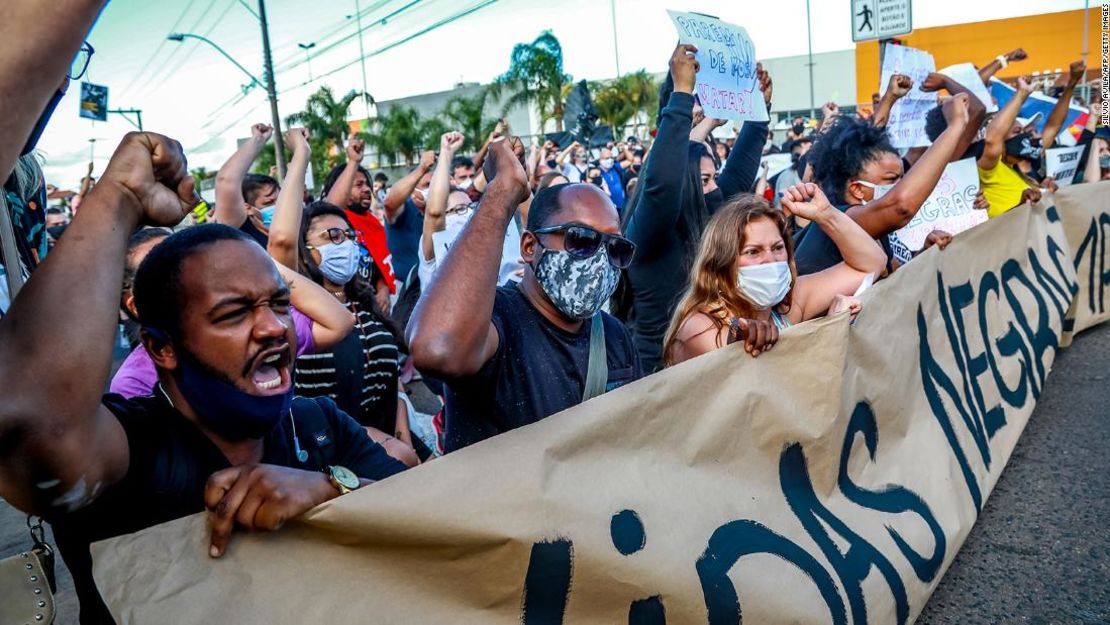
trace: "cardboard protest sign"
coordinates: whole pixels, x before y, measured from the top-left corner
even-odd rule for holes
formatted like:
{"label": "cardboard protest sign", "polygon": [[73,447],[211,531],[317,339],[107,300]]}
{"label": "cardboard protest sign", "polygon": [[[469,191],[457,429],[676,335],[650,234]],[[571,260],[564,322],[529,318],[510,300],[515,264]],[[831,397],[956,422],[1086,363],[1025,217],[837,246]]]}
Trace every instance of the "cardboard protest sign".
{"label": "cardboard protest sign", "polygon": [[998,108],[993,101],[990,93],[983,82],[973,63],[961,63],[941,69],[939,73],[943,74],[959,83],[970,91],[986,107],[987,113],[997,112]]}
{"label": "cardboard protest sign", "polygon": [[1059,187],[1071,186],[1077,172],[1079,163],[1086,146],[1082,145],[1074,147],[1052,148],[1044,151],[1046,176],[1053,177]]}
{"label": "cardboard protest sign", "polygon": [[935,71],[935,62],[932,56],[926,52],[901,45],[887,44],[884,48],[884,53],[879,90],[881,94],[885,94],[892,74],[903,74],[913,78],[914,86],[907,95],[897,101],[892,108],[887,126],[887,132],[894,147],[903,148],[926,146],[931,144],[925,131],[925,114],[938,104],[936,94],[924,92],[920,88],[928,74]]}
{"label": "cardboard protest sign", "polygon": [[[94,575],[117,623],[278,625],[329,622],[508,624],[629,622],[629,615],[663,615],[672,623],[911,623],[963,543],[1014,449],[1051,371],[1071,300],[1085,298],[1086,278],[1077,279],[1059,210],[1044,204],[1019,207],[957,238],[946,250],[930,250],[862,294],[865,306],[853,326],[844,315],[800,324],[784,331],[775,349],[753,360],[736,345],[713,351],[526,427],[490,439],[323,505],[274,533],[236,534],[225,557],[210,559],[207,518],[196,515],[93,545]],[[1084,202],[1109,197],[1105,183],[1074,198]]]}
{"label": "cardboard protest sign", "polygon": [[[502,257],[499,273],[498,284],[504,284],[510,281],[517,281],[520,279],[514,273],[523,266],[518,261],[520,257],[520,229],[515,219],[510,221],[503,244]],[[466,221],[456,220],[450,221],[444,230],[433,233],[433,247],[438,265],[442,264],[449,250],[463,230],[474,213],[473,207]]]}
{"label": "cardboard protest sign", "polygon": [[701,66],[696,78],[696,94],[707,116],[719,119],[769,121],[769,116],[756,77],[756,59],[754,46],[745,29],[705,15],[667,10],[679,34],[680,43],[694,44],[698,49],[696,56]]}
{"label": "cardboard protest sign", "polygon": [[968,158],[948,164],[934,189],[909,224],[897,231],[898,238],[912,251],[919,251],[932,230],[940,230],[955,235],[988,220],[987,211],[972,208],[979,188],[979,179],[975,158]]}

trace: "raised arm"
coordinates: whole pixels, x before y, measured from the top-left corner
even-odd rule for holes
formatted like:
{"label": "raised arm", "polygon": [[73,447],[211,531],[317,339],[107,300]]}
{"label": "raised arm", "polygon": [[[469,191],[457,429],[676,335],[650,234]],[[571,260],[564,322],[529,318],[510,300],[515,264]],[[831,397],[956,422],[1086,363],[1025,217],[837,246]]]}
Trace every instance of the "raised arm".
{"label": "raised arm", "polygon": [[984,170],[993,170],[998,164],[1004,152],[1005,141],[1024,103],[1034,89],[1026,77],[1020,77],[1014,96],[1009,101],[992,119],[986,130],[983,153],[978,160],[978,167]]}
{"label": "raised arm", "polygon": [[942,105],[947,127],[930,147],[889,192],[880,198],[865,205],[850,207],[846,213],[874,238],[887,234],[908,224],[934,189],[947,165],[958,148],[962,136],[968,123],[968,96],[964,93],[947,98]]}
{"label": "raised arm", "polygon": [[475,374],[496,352],[499,345],[498,334],[491,321],[505,232],[518,204],[529,194],[525,171],[505,140],[491,143],[489,155],[496,172],[476,212],[452,247],[452,251],[438,268],[435,280],[427,286],[412,315],[407,334],[411,355],[417,369],[445,378],[454,378]]}
{"label": "raised arm", "polygon": [[322,287],[296,271],[278,262],[277,269],[290,288],[290,303],[313,322],[312,329],[312,339],[317,351],[324,351],[336,345],[348,335],[354,327],[354,315],[335,297]]}
{"label": "raised arm", "polygon": [[959,160],[975,140],[986,116],[986,107],[972,92],[963,85],[946,75],[934,72],[929,74],[921,87],[922,91],[933,92],[941,88],[946,89],[951,95],[966,94],[968,98],[968,122],[951,160]]}
{"label": "raised arm", "polygon": [[656,137],[639,178],[640,197],[626,228],[626,235],[636,242],[643,256],[650,255],[652,249],[657,249],[660,241],[673,236],[675,225],[679,219],[686,180],[686,162],[688,158],[689,131],[692,119],[693,93],[698,63],[695,57],[696,47],[689,44],[679,44],[673,52],[670,63],[674,89],[666,106],[662,111]]}
{"label": "raised arm", "polygon": [[332,204],[344,208],[348,206],[352,187],[364,154],[365,142],[351,135],[348,140],[346,148],[346,163],[344,169],[329,190],[325,200]]}
{"label": "raised arm", "polygon": [[[1101,178],[1101,170],[1099,162],[1099,151],[1102,145],[1107,145],[1107,141],[1103,137],[1097,136],[1092,139],[1087,151],[1089,152],[1083,178],[1083,183],[1094,182],[1099,182]],[[1093,117],[1096,113],[1093,110],[1091,114]]]}
{"label": "raised arm", "polygon": [[[742,124],[735,143],[718,178],[718,184],[726,198],[742,193],[750,191],[759,168],[763,150],[769,131],[769,122],[757,122],[749,121]],[[770,74],[757,62],[757,83],[762,93],[767,110],[770,111],[773,91],[773,83]]]}
{"label": "raised arm", "polygon": [[242,194],[242,182],[251,165],[261,152],[273,133],[272,127],[266,124],[261,123],[251,126],[251,136],[224,164],[217,173],[215,187],[216,205],[213,221],[238,228],[247,220],[246,202]]}
{"label": "raised arm", "polygon": [[1069,110],[1069,105],[1075,88],[1085,75],[1086,69],[1086,61],[1080,60],[1071,63],[1069,67],[1069,77],[1064,89],[1048,117],[1042,135],[1042,145],[1044,150],[1052,148],[1062,128]]}
{"label": "raised arm", "polygon": [[[139,223],[170,226],[178,224],[198,201],[179,143],[161,135],[132,132],[125,136],[96,186],[90,192],[67,232],[14,301],[9,315],[0,321],[0,388],[4,389],[0,412],[0,496],[24,512],[40,514],[80,507],[126,474],[130,453],[122,425],[100,401],[111,371],[112,349],[118,322],[119,294],[128,239]],[[63,358],[41,347],[48,344],[65,345],[70,352]]]}
{"label": "raised arm", "polygon": [[448,198],[450,191],[451,163],[454,156],[465,140],[461,133],[452,131],[445,134],[441,137],[440,156],[434,170],[424,214],[421,250],[422,260],[431,260],[435,258],[434,243],[434,233],[444,229],[446,222],[445,218]]}
{"label": "raised arm", "polygon": [[559,153],[556,158],[557,165],[561,167],[565,164],[566,160],[580,145],[577,141],[573,141],[570,145]]}
{"label": "raised arm", "polygon": [[1023,60],[1027,58],[1026,52],[1022,48],[1018,48],[1004,55],[1000,55],[990,62],[979,69],[978,73],[985,86],[989,86],[991,77],[1001,69],[1011,62]]}
{"label": "raised arm", "polygon": [[887,88],[880,99],[879,104],[871,118],[871,125],[881,129],[887,125],[892,108],[897,101],[909,93],[913,86],[913,80],[909,76],[901,74],[892,74],[889,80]]}
{"label": "raised arm", "polygon": [[473,160],[476,171],[481,172],[483,164],[487,155],[489,148],[492,142],[497,140],[504,136],[508,133],[508,123],[506,119],[502,118],[497,123],[485,142],[478,151]]}
{"label": "raised arm", "polygon": [[843,262],[817,273],[798,277],[794,292],[793,301],[797,306],[791,309],[791,321],[798,322],[811,319],[827,311],[837,295],[848,295],[854,292],[868,275],[877,275],[885,268],[887,257],[878,243],[853,220],[830,204],[824,194],[815,183],[803,183],[787,188],[782,198],[782,205],[787,215],[794,214],[814,222],[825,232],[838,248],[843,258]]}
{"label": "raised arm", "polygon": [[65,78],[71,62],[107,0],[62,0],[45,4],[36,0],[5,0],[3,7],[3,17],[0,21],[0,39],[4,47],[4,54],[0,55],[0,112],[0,136],[6,139],[0,143],[0,180],[7,179],[37,121]]}
{"label": "raised arm", "polygon": [[385,210],[386,218],[389,223],[394,223],[404,209],[406,201],[412,194],[423,175],[432,170],[436,160],[435,153],[429,150],[422,153],[419,163],[411,172],[396,182],[388,191],[383,203]]}
{"label": "raised arm", "polygon": [[304,206],[305,177],[310,156],[310,149],[308,141],[308,131],[303,128],[294,128],[285,133],[285,144],[291,151],[292,155],[281,190],[277,199],[274,215],[269,229],[267,250],[270,256],[286,267],[298,267],[300,232]]}

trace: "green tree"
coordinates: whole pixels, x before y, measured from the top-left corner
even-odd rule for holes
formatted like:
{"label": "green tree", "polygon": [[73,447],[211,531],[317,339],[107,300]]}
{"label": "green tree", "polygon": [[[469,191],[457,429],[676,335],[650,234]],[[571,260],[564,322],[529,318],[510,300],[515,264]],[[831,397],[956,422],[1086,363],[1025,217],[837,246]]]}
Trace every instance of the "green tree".
{"label": "green tree", "polygon": [[463,134],[465,138],[463,150],[477,151],[483,144],[485,139],[495,127],[497,120],[484,118],[484,113],[488,92],[484,90],[472,97],[458,96],[448,101],[442,115],[453,128]]}
{"label": "green tree", "polygon": [[642,117],[645,123],[653,118],[657,111],[659,105],[658,98],[659,85],[652,75],[643,68],[635,72],[623,75],[617,81],[621,90],[629,101],[634,112],[633,119],[638,121]]}
{"label": "green tree", "polygon": [[368,94],[352,90],[337,100],[329,87],[323,86],[306,99],[304,111],[290,115],[285,120],[287,127],[299,126],[308,129],[311,136],[330,139],[336,146],[344,146],[349,133],[348,110],[355,100],[364,97],[372,104],[375,100]]}
{"label": "green tree", "polygon": [[627,125],[636,112],[631,101],[622,90],[617,81],[612,81],[607,83],[591,83],[590,88],[593,102],[598,114],[599,121],[611,127],[615,136],[619,136],[622,128]]}
{"label": "green tree", "polygon": [[542,123],[554,118],[558,131],[563,129],[564,87],[572,82],[571,76],[563,72],[563,56],[560,41],[549,31],[545,31],[531,43],[516,44],[513,48],[508,71],[497,78],[490,87],[490,95],[498,100],[503,94],[510,94],[505,103],[505,112],[514,106],[534,106]]}
{"label": "green tree", "polygon": [[422,118],[414,108],[399,105],[390,107],[386,114],[371,120],[372,132],[363,136],[367,143],[377,149],[381,156],[392,163],[395,155],[402,154],[405,164],[411,165],[420,151],[437,147],[441,135],[448,130],[445,123],[436,117]]}

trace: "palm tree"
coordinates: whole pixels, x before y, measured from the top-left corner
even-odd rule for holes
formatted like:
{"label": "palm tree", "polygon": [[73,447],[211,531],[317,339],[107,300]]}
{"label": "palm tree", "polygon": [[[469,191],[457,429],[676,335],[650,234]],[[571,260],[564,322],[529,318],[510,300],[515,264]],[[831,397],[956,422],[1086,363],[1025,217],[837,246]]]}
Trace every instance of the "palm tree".
{"label": "palm tree", "polygon": [[352,90],[337,101],[330,87],[323,86],[306,99],[304,111],[290,115],[285,119],[287,127],[302,126],[309,130],[311,136],[330,139],[336,146],[344,146],[347,137],[350,132],[348,122],[348,110],[353,102],[361,97],[365,97],[371,104],[375,101],[369,94]]}
{"label": "palm tree", "polygon": [[465,138],[463,149],[468,150],[477,150],[484,143],[484,139],[493,129],[496,124],[496,120],[484,118],[484,112],[488,92],[484,90],[471,97],[457,96],[448,101],[442,115],[457,130],[463,134]]}
{"label": "palm tree", "polygon": [[621,90],[629,100],[634,111],[633,116],[637,121],[642,113],[645,120],[651,119],[658,109],[658,83],[644,68],[635,72],[623,75],[617,81]]}
{"label": "palm tree", "polygon": [[508,71],[496,79],[490,87],[490,95],[498,100],[504,92],[511,94],[505,102],[505,112],[514,106],[534,105],[542,123],[555,119],[557,130],[562,130],[563,104],[563,87],[571,82],[571,76],[563,72],[563,57],[560,42],[550,31],[545,31],[530,44],[522,43],[514,46]]}
{"label": "palm tree", "polygon": [[606,83],[592,83],[589,88],[593,95],[592,99],[600,121],[604,124],[610,126],[615,136],[619,135],[621,130],[637,112],[632,101],[623,90],[619,80]]}
{"label": "palm tree", "polygon": [[367,143],[375,147],[383,157],[392,162],[396,154],[401,154],[405,160],[405,164],[411,165],[421,150],[434,148],[438,143],[441,135],[447,131],[446,125],[436,117],[425,119],[413,108],[398,105],[390,107],[386,114],[372,120],[372,132],[364,136]]}

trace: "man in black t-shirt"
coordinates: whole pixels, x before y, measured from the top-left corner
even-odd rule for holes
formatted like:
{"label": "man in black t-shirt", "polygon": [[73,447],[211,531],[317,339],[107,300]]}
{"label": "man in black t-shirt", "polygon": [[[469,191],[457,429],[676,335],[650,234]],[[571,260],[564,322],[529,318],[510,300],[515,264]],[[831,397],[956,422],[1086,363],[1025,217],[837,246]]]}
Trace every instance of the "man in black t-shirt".
{"label": "man in black t-shirt", "polygon": [[129,401],[117,395],[100,396],[109,376],[127,237],[139,224],[174,226],[190,212],[197,200],[179,143],[154,133],[128,133],[64,237],[0,323],[0,449],[0,496],[23,511],[44,516],[54,527],[61,552],[73,575],[81,604],[82,625],[112,622],[92,579],[89,543],[209,509],[211,513],[211,554],[223,555],[234,525],[265,531],[345,492],[404,470],[330,401],[293,398],[291,377],[296,338],[289,313],[289,290],[270,259],[240,231],[221,225],[196,226],[176,233],[152,249],[136,273],[133,289],[144,343],[158,370],[159,383],[154,396]]}
{"label": "man in black t-shirt", "polygon": [[528,196],[527,174],[518,159],[503,140],[491,144],[485,173],[490,182],[479,206],[419,302],[409,325],[410,351],[416,367],[446,382],[446,451],[452,451],[509,430],[535,422],[584,401],[591,370],[590,345],[593,332],[604,332],[604,356],[592,365],[598,367],[594,389],[601,393],[641,377],[639,359],[626,328],[601,309],[617,285],[619,269],[629,264],[635,246],[621,235],[618,215],[613,203],[600,188],[589,184],[556,185],[538,192],[530,207],[527,228],[521,238],[520,252],[527,268],[521,283],[496,288],[505,232],[518,204]]}

